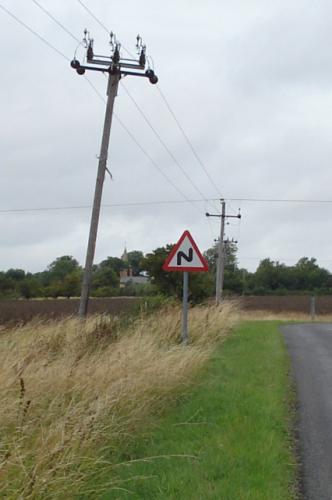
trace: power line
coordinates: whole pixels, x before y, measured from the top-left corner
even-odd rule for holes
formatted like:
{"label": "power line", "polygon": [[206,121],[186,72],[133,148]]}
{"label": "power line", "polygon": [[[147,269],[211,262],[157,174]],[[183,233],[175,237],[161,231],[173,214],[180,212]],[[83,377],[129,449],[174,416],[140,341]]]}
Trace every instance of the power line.
{"label": "power line", "polygon": [[168,101],[166,97],[162,91],[159,85],[157,85],[157,89],[161,97],[170,113],[182,134],[197,161],[202,168],[210,182],[219,196],[220,198],[220,191],[216,185],[216,184],[212,178],[203,162],[199,156],[191,141],[178,119]]}
{"label": "power line", "polygon": [[20,19],[13,13],[6,8],[1,4],[0,3],[0,8],[8,15],[11,17],[22,26],[37,37],[39,39],[50,48],[56,52],[62,57],[66,59],[67,61],[71,60],[62,52],[53,45],[46,39],[41,35],[34,30],[24,22]]}
{"label": "power line", "polygon": [[309,203],[318,204],[330,204],[332,203],[332,199],[290,199],[282,198],[278,199],[268,198],[224,198],[228,201],[252,202],[267,203],[306,203],[311,204]]}
{"label": "power line", "polygon": [[[141,151],[147,158],[150,162],[160,173],[171,186],[183,197],[186,202],[192,203],[195,209],[197,209],[193,201],[188,198],[185,194],[167,175],[158,164],[151,156],[143,147],[132,133],[124,123],[114,111],[114,116],[117,121]],[[105,98],[101,95],[97,88],[93,85],[91,81],[87,79],[89,84],[103,102],[106,102]]]}
{"label": "power line", "polygon": [[[215,202],[219,201],[219,198],[198,199],[168,200],[159,200],[151,201],[133,202],[102,204],[102,208],[121,207],[135,207],[144,206],[171,205],[193,203],[198,203]],[[71,210],[88,209],[92,207],[89,203],[88,205],[66,206],[35,207],[25,208],[0,209],[0,213],[40,212],[47,211],[62,211]],[[332,204],[332,200],[299,200],[281,199],[277,200],[271,199],[264,199],[266,200],[249,198],[244,199],[240,198],[232,199],[234,198],[225,198],[226,201],[237,200],[235,201],[243,200],[253,202],[276,202],[274,201],[290,203],[312,203],[323,204],[327,203]]]}
{"label": "power line", "polygon": [[80,5],[84,8],[95,21],[109,34],[110,34],[110,30],[101,22],[87,6],[81,0],[77,0]]}
{"label": "power line", "polygon": [[115,117],[121,126],[127,133],[131,138],[137,146],[149,160],[152,164],[160,173],[165,179],[185,200],[193,205],[196,210],[198,208],[195,206],[193,201],[188,198],[182,190],[178,188],[178,187],[167,175],[161,168],[147,151],[143,148],[139,142],[126,126],[119,117],[115,114],[114,115]]}
{"label": "power line", "polygon": [[[207,201],[203,199],[190,199],[186,200],[159,200],[153,201],[135,202],[103,204],[102,205],[103,208],[125,207],[131,207],[165,205],[171,205],[191,203],[202,203]],[[66,206],[34,207],[24,208],[0,209],[0,213],[16,213],[35,212],[58,211],[74,210],[87,209],[91,208],[91,203],[86,205]],[[208,200],[213,202],[213,199]]]}
{"label": "power line", "polygon": [[208,201],[202,192],[198,187],[192,180],[186,171],[179,162],[162,138],[158,132],[149,120],[143,111],[134,98],[122,82],[122,87],[125,91],[128,96],[147,124],[157,138],[160,143],[186,178],[200,196]]}
{"label": "power line", "polygon": [[32,2],[50,18],[54,22],[74,40],[79,43],[81,43],[81,40],[79,39],[71,32],[49,11],[36,0],[32,0]]}
{"label": "power line", "polygon": [[[191,203],[196,210],[198,208],[194,204],[194,200],[190,200],[185,194],[167,175],[158,164],[152,157],[143,147],[140,143],[124,123],[114,111],[114,116],[117,121],[120,125],[126,132],[132,140],[155,168],[156,168],[169,184],[183,197],[185,201]],[[99,92],[93,84],[88,79],[88,82],[100,98],[105,102],[106,102],[103,96]]]}

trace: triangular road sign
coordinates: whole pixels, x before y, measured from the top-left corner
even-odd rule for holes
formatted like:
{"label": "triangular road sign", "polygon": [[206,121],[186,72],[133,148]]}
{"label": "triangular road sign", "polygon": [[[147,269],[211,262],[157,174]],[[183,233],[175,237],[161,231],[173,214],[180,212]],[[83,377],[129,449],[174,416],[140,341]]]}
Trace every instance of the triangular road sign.
{"label": "triangular road sign", "polygon": [[200,272],[208,271],[208,266],[207,262],[199,250],[189,231],[185,231],[168,256],[162,268],[165,271],[181,271]]}

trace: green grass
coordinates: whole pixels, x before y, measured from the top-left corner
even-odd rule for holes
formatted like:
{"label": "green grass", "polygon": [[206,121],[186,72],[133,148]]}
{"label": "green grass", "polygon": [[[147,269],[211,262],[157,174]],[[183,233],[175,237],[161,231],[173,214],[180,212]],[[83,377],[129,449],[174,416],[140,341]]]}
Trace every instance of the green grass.
{"label": "green grass", "polygon": [[153,427],[142,430],[142,435],[118,461],[127,463],[115,468],[119,489],[111,489],[99,498],[108,499],[161,499],[194,500],[198,499],[239,500],[288,500],[296,498],[295,489],[296,468],[291,433],[292,412],[291,408],[292,392],[288,376],[288,357],[276,322],[245,322],[219,348],[199,380],[199,384],[185,399],[161,418],[152,418]]}

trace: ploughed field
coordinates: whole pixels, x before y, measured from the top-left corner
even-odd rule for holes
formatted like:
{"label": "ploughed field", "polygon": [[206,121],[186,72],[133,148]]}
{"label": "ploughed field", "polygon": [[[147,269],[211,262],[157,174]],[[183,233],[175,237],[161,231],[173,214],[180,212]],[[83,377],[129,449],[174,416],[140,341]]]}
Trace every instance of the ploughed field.
{"label": "ploughed field", "polygon": [[[24,299],[18,300],[4,299],[0,300],[0,324],[15,321],[21,321],[25,322],[37,317],[52,319],[58,319],[74,315],[77,313],[79,305],[79,299],[67,299]],[[114,297],[110,298],[90,298],[89,309],[90,314],[104,314],[102,313],[116,314],[133,310],[136,307],[142,302],[142,298],[132,297]]]}
{"label": "ploughed field", "polygon": [[[58,319],[74,315],[78,312],[79,299],[64,299],[27,299],[16,300],[4,299],[0,300],[0,324],[11,322],[25,322],[37,317],[52,319]],[[243,296],[238,298],[242,311],[247,312],[257,312],[261,311],[273,314],[281,314],[290,313],[310,315],[310,296],[302,296]],[[90,299],[89,310],[89,314],[118,314],[124,312],[130,312],[141,305],[144,307],[145,299],[141,297],[114,297],[110,298],[94,298]],[[315,300],[316,315],[332,315],[332,296],[317,296]]]}

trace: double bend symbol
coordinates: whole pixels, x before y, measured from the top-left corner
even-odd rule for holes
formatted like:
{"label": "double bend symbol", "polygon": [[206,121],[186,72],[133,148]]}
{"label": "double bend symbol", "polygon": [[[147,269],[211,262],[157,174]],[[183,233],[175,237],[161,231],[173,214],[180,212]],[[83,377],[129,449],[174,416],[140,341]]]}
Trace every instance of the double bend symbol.
{"label": "double bend symbol", "polygon": [[182,261],[182,259],[184,259],[188,262],[192,262],[193,258],[193,248],[190,248],[188,252],[188,255],[186,255],[183,251],[179,251],[177,254],[177,265],[180,266]]}

